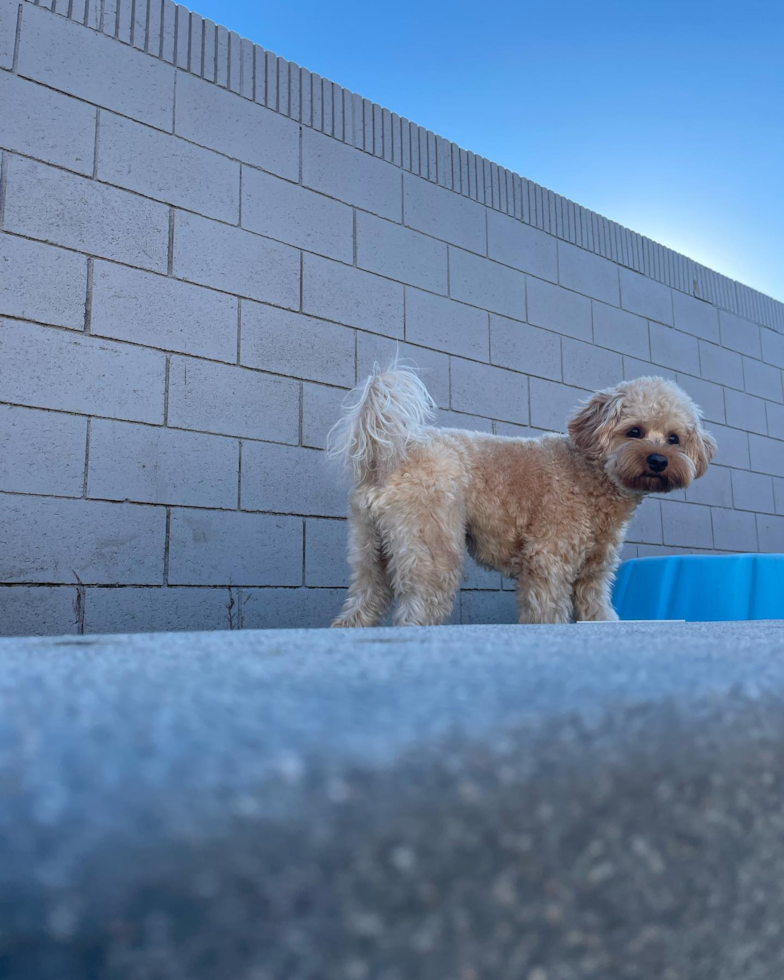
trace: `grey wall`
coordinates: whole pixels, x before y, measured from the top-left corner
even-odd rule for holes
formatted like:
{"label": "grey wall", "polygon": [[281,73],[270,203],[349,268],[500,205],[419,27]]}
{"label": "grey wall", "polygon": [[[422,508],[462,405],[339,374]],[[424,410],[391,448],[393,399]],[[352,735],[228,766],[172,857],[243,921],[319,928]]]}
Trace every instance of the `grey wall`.
{"label": "grey wall", "polygon": [[[323,462],[324,437],[348,388],[397,347],[421,367],[445,424],[516,435],[562,428],[568,414],[589,391],[641,373],[675,377],[702,405],[721,446],[715,467],[691,491],[645,502],[630,531],[627,556],[689,551],[784,551],[784,306],[448,142],[166,1],[50,4],[0,0],[0,634],[325,625],[340,605],[345,584],[345,494]],[[454,619],[467,623],[513,619],[513,595],[500,577],[469,567]]]}

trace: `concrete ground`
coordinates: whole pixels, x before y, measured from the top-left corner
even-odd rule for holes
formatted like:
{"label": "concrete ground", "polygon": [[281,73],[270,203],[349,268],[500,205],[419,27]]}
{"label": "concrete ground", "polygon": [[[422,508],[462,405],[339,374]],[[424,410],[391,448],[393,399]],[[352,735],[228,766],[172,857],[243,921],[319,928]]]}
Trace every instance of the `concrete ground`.
{"label": "concrete ground", "polygon": [[723,624],[643,624],[141,635],[0,641],[0,975],[6,980],[630,980],[781,980],[784,969],[784,622]]}

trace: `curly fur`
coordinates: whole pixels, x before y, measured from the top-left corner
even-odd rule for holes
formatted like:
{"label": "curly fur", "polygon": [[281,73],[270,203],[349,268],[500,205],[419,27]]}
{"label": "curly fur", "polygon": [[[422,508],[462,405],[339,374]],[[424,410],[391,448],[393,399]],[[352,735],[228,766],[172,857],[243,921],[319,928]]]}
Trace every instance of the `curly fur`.
{"label": "curly fur", "polygon": [[[539,439],[510,438],[427,426],[435,406],[415,371],[395,365],[383,373],[377,370],[355,390],[342,419],[333,430],[330,451],[353,471],[349,557],[353,575],[345,606],[333,626],[370,626],[378,624],[396,599],[394,622],[399,625],[441,624],[449,615],[462,577],[466,546],[478,563],[516,579],[521,623],[547,623],[617,619],[609,598],[626,526],[645,494],[683,488],[704,473],[717,447],[714,438],[704,430],[701,411],[677,385],[660,378],[640,378],[594,394],[569,422],[569,435],[547,435]],[[654,453],[667,461],[660,473],[653,472],[648,458]]]}
{"label": "curly fur", "polygon": [[373,373],[349,395],[344,404],[344,414],[330,431],[328,438],[328,455],[350,468],[356,481],[366,480],[370,473],[394,466],[404,458],[410,446],[423,441],[427,434],[427,423],[434,418],[435,403],[413,368],[402,365],[396,361],[385,373],[381,372],[378,363],[374,364]]}

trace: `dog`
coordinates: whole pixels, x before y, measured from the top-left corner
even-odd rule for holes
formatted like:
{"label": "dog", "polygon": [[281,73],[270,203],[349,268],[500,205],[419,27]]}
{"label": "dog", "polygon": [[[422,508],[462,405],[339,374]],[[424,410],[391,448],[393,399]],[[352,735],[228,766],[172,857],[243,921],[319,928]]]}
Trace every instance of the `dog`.
{"label": "dog", "polygon": [[415,370],[395,363],[383,373],[378,369],[348,397],[345,413],[330,433],[328,452],[348,467],[353,479],[349,524],[351,579],[346,601],[333,627],[371,627],[381,622],[395,600],[394,625],[439,625],[450,615],[463,572],[466,548],[480,566],[498,571],[515,580],[520,622],[535,624],[618,620],[611,604],[611,591],[626,527],[645,495],[686,488],[705,472],[718,446],[704,427],[701,410],[678,385],[659,377],[643,377],[591,395],[568,423],[568,434],[548,434],[538,438],[504,437],[469,431],[431,427],[435,405]]}

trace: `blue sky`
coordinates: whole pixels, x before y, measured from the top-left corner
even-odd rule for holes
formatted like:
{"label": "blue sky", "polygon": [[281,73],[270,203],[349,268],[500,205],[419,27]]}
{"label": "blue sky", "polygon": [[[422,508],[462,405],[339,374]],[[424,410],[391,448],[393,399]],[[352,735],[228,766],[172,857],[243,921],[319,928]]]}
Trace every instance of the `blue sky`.
{"label": "blue sky", "polygon": [[192,0],[191,8],[276,52],[440,134],[742,282],[784,301],[784,5],[778,0],[713,0],[613,0],[588,4],[574,0],[529,0],[493,3],[398,0],[394,3],[297,0]]}

